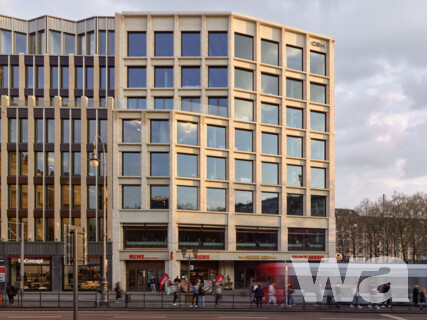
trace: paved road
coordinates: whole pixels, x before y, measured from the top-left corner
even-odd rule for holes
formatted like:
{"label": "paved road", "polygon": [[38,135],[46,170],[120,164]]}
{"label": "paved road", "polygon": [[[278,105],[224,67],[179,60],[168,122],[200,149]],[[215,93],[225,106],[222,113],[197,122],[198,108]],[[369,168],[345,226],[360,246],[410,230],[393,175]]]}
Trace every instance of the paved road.
{"label": "paved road", "polygon": [[[381,313],[375,314],[323,313],[304,313],[300,312],[296,313],[288,312],[284,313],[270,312],[266,311],[261,313],[253,312],[227,312],[229,313],[196,311],[192,312],[179,312],[175,313],[169,312],[140,312],[124,311],[120,312],[110,310],[102,312],[98,311],[91,312],[82,310],[79,314],[79,320],[122,320],[127,319],[131,320],[136,319],[164,319],[185,320],[189,319],[230,320],[248,319],[267,320],[273,320],[277,319],[286,320],[292,320],[296,319],[305,320],[398,320],[426,320],[426,314],[391,314]],[[30,320],[47,319],[72,320],[72,311],[67,311],[0,311],[0,320],[13,320]]]}

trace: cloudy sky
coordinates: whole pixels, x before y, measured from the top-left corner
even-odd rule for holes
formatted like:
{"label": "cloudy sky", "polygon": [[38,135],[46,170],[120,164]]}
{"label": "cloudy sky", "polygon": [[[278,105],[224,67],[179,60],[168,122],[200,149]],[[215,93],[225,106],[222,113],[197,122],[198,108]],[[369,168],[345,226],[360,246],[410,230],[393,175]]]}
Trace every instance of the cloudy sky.
{"label": "cloudy sky", "polygon": [[116,12],[133,10],[150,11],[173,11],[177,10],[198,11],[233,11],[328,35],[335,39],[336,105],[336,206],[352,208],[364,198],[376,199],[383,194],[390,194],[394,191],[409,193],[427,190],[427,1],[419,0],[234,0],[197,1],[193,0],[158,0],[154,1],[132,0],[77,0],[57,1],[37,0],[0,0],[0,14],[28,19],[46,14],[77,20],[96,15],[112,15]]}

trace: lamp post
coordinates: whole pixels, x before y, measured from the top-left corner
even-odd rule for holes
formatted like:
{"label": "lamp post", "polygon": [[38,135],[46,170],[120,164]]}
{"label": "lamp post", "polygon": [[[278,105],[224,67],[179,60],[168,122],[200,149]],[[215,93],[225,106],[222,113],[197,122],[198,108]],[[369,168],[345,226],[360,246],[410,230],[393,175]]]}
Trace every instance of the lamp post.
{"label": "lamp post", "polygon": [[[107,273],[107,262],[106,253],[107,249],[106,220],[107,197],[106,186],[106,177],[107,179],[106,170],[106,158],[105,147],[102,139],[99,135],[95,135],[93,142],[93,153],[92,158],[89,159],[90,165],[94,168],[98,168],[100,160],[98,158],[97,146],[95,142],[98,138],[100,141],[102,146],[103,154],[103,174],[104,172],[103,179],[103,201],[104,199],[103,206],[103,261],[102,286],[101,303],[108,304],[107,297],[108,288]],[[96,175],[99,175],[98,171]]]}
{"label": "lamp post", "polygon": [[[190,285],[191,287],[190,278],[190,270],[191,254],[189,250],[188,252],[184,246],[181,250],[181,251],[183,258],[186,258],[187,252],[188,254],[188,293],[190,293]],[[194,256],[195,259],[198,253],[198,252],[197,248],[193,248],[192,252]]]}

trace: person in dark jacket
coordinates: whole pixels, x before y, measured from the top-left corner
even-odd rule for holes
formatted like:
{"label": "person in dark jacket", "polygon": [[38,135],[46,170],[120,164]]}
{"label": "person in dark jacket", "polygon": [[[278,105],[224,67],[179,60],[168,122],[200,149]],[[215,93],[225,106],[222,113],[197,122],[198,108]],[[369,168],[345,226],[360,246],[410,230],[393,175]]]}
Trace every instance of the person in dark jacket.
{"label": "person in dark jacket", "polygon": [[255,291],[255,293],[256,303],[258,308],[262,308],[262,300],[264,296],[264,290],[261,283],[258,283],[257,287]]}
{"label": "person in dark jacket", "polygon": [[413,290],[412,299],[415,306],[418,306],[419,302],[419,285],[415,285],[414,289]]}
{"label": "person in dark jacket", "polygon": [[12,286],[9,282],[6,289],[6,294],[8,295],[9,301],[10,304],[14,304],[14,298],[16,294],[16,291],[14,286]]}
{"label": "person in dark jacket", "polygon": [[[381,293],[385,293],[389,292],[391,285],[390,281],[389,283],[384,284],[381,289]],[[380,307],[386,307],[388,308],[391,303],[391,298],[390,298],[385,301],[384,301],[382,306]]]}
{"label": "person in dark jacket", "polygon": [[120,301],[117,301],[121,298],[122,292],[120,285],[120,281],[119,280],[116,284],[116,285],[114,289],[116,296],[116,301],[115,301],[116,303]]}
{"label": "person in dark jacket", "polygon": [[176,305],[176,301],[178,297],[178,295],[180,291],[180,285],[181,281],[178,276],[174,279],[174,283],[172,287],[172,291],[174,296],[173,303],[173,305]]}
{"label": "person in dark jacket", "polygon": [[426,304],[426,288],[422,288],[419,293],[419,300],[420,310],[424,310],[423,309],[424,304]]}

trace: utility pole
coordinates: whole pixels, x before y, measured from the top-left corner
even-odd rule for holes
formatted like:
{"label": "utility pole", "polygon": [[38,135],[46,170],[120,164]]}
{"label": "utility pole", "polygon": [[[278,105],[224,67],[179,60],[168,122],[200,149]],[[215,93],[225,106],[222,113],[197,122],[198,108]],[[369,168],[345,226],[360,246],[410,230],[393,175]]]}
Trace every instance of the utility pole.
{"label": "utility pole", "polygon": [[21,226],[21,238],[20,257],[20,284],[21,302],[21,306],[23,303],[24,283],[24,275],[25,277],[24,270],[24,224],[22,221]]}
{"label": "utility pole", "polygon": [[382,226],[383,232],[382,251],[382,255],[384,258],[385,254],[385,194],[383,194],[383,202],[382,219],[383,228]]}
{"label": "utility pole", "polygon": [[74,237],[73,241],[74,243],[73,247],[74,251],[73,253],[74,257],[73,262],[73,297],[73,320],[77,320],[78,318],[78,258],[77,260],[78,252],[78,233],[77,229],[73,229]]}

